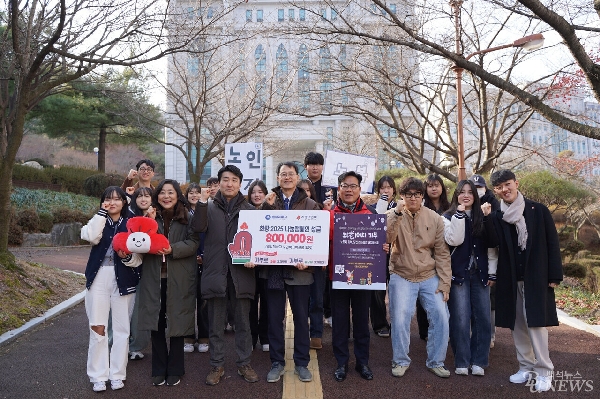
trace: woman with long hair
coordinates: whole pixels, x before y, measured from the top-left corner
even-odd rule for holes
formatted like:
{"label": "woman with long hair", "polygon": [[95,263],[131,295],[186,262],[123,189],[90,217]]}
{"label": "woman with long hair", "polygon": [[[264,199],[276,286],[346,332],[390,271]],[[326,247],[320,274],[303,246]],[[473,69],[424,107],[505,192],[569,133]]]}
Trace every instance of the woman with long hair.
{"label": "woman with long hair", "polygon": [[[172,386],[177,385],[184,374],[184,337],[195,333],[196,278],[197,270],[196,253],[198,246],[198,234],[194,233],[191,227],[187,201],[183,194],[177,181],[170,179],[165,179],[159,183],[153,194],[153,211],[147,214],[156,220],[158,225],[158,232],[168,238],[169,246],[160,250],[156,255],[149,254],[144,257],[144,272],[141,277],[140,292],[139,329],[151,331],[152,351],[152,383],[157,386],[165,384]],[[170,342],[167,346],[167,337]]]}
{"label": "woman with long hair", "polygon": [[[259,272],[260,268],[255,268],[256,280],[256,286],[255,295],[250,307],[250,324],[253,348],[254,348],[260,339],[262,351],[269,352],[268,323],[268,304],[266,298],[267,292],[267,280],[259,277]],[[258,209],[262,204],[268,192],[266,185],[262,180],[255,180],[250,185],[248,191],[247,201],[252,205]]]}
{"label": "woman with long hair", "polygon": [[[127,231],[126,223],[128,214],[127,195],[122,189],[116,186],[110,186],[103,193],[100,200],[100,208],[97,213],[81,230],[81,238],[90,242],[92,246],[85,272],[86,282],[85,309],[89,321],[90,335],[88,350],[87,372],[95,392],[106,391],[106,381],[111,380],[111,388],[115,390],[123,388],[126,377],[130,329],[130,320],[133,310],[136,288],[140,275],[138,268],[142,258],[138,255],[126,255],[123,251],[115,252],[111,242],[115,234]],[[109,349],[107,330],[110,312],[112,315],[112,326],[113,336],[112,345]]]}
{"label": "woman with long hair", "polygon": [[469,366],[473,375],[484,376],[484,370],[488,365],[491,336],[490,315],[490,299],[489,290],[496,280],[497,254],[497,241],[492,221],[488,216],[491,211],[490,204],[480,205],[480,200],[474,183],[468,180],[463,180],[458,183],[448,210],[444,215],[445,229],[445,239],[450,247],[452,272],[452,283],[448,305],[450,316],[449,326],[450,330],[450,342],[454,355],[457,375],[468,375]]}

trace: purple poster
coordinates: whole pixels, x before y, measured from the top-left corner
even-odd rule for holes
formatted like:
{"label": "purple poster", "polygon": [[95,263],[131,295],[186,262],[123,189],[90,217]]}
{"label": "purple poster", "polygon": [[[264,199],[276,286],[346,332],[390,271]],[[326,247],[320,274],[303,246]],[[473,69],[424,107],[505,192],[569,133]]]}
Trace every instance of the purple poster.
{"label": "purple poster", "polygon": [[333,242],[333,265],[334,269],[332,285],[332,289],[353,289],[386,290],[386,253],[382,250],[386,239],[386,216],[382,214],[352,214],[340,213],[334,215]]}

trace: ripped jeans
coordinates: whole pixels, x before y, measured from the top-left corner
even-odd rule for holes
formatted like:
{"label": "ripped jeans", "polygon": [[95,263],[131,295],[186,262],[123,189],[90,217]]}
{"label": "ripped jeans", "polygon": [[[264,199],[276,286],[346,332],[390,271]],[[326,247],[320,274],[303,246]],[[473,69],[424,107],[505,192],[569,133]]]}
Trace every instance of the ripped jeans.
{"label": "ripped jeans", "polygon": [[[126,380],[130,327],[130,320],[135,299],[135,294],[120,296],[113,266],[101,266],[98,272],[85,296],[85,307],[89,322],[90,334],[87,364],[87,373],[91,382],[114,380]],[[112,309],[112,318],[113,343],[110,349],[108,343],[108,317]],[[93,330],[91,326],[102,326],[104,331],[103,335]]]}

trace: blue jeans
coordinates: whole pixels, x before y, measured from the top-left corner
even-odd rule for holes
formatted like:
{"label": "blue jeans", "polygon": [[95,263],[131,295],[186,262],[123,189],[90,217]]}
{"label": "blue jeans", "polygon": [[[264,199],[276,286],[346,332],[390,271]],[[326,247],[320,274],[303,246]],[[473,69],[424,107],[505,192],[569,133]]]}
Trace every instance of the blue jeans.
{"label": "blue jeans", "polygon": [[309,313],[310,325],[310,338],[322,338],[323,330],[323,317],[324,313],[323,302],[323,297],[325,288],[327,271],[322,269],[321,267],[314,267],[314,280],[310,287]]}
{"label": "blue jeans", "polygon": [[391,325],[391,333],[393,353],[392,365],[409,366],[411,361],[408,355],[410,342],[410,323],[415,310],[415,302],[418,297],[426,312],[429,323],[427,346],[426,346],[428,357],[425,366],[432,368],[443,366],[447,351],[449,331],[448,318],[448,309],[446,304],[443,300],[443,293],[435,293],[438,287],[439,279],[437,275],[420,282],[411,282],[392,272],[389,285],[389,298]]}
{"label": "blue jeans", "polygon": [[450,313],[450,341],[455,360],[455,367],[460,368],[466,368],[473,364],[484,368],[488,366],[491,335],[490,312],[490,298],[489,287],[483,287],[477,272],[466,277],[462,285],[452,284],[448,305]]}

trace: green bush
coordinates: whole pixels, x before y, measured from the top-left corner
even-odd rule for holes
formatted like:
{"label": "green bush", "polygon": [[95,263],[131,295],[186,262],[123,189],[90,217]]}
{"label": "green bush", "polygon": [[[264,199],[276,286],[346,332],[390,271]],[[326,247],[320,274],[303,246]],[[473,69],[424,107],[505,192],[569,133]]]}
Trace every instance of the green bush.
{"label": "green bush", "polygon": [[23,231],[21,227],[17,223],[17,215],[15,209],[11,207],[10,218],[8,237],[8,245],[15,245],[20,246],[23,242]]}
{"label": "green bush", "polygon": [[84,187],[85,178],[97,173],[96,170],[67,166],[63,166],[59,168],[49,168],[44,170],[50,177],[51,182],[55,184],[61,184],[64,190],[78,194],[85,194]]}
{"label": "green bush", "polygon": [[52,229],[54,222],[54,217],[52,213],[46,212],[40,212],[38,215],[40,223],[39,224],[39,228],[40,232],[45,233],[50,233]]}
{"label": "green bush", "polygon": [[86,224],[90,218],[90,215],[83,212],[79,210],[65,207],[61,207],[63,208],[58,208],[53,211],[53,220],[54,224],[61,223],[66,223],[79,222],[83,224]]}
{"label": "green bush", "polygon": [[16,164],[13,167],[12,178],[16,180],[22,180],[32,182],[37,182],[50,183],[51,181],[50,177],[42,170],[36,169],[32,167]]}
{"label": "green bush", "polygon": [[568,256],[572,259],[577,253],[585,248],[585,244],[582,242],[578,240],[571,240],[566,243],[564,248],[563,251],[564,256]]}
{"label": "green bush", "polygon": [[84,182],[84,193],[89,196],[100,197],[106,188],[110,186],[121,186],[121,185],[125,178],[117,174],[96,174],[86,178]]}
{"label": "green bush", "polygon": [[554,205],[563,206],[577,202],[580,203],[592,203],[596,198],[593,192],[586,189],[575,181],[560,178],[547,171],[537,171],[535,172],[525,173],[518,176],[519,184],[519,189],[525,197],[544,204],[547,206]]}
{"label": "green bush", "polygon": [[95,198],[69,193],[63,193],[47,190],[34,190],[18,187],[13,189],[11,196],[11,205],[18,209],[33,208],[39,213],[43,212],[52,213],[55,208],[66,207],[79,210],[90,216],[96,212],[99,206],[99,198]]}
{"label": "green bush", "polygon": [[587,274],[587,268],[585,265],[578,263],[572,262],[574,263],[567,263],[563,265],[563,271],[564,275],[568,277],[581,278],[585,278]]}
{"label": "green bush", "polygon": [[35,209],[31,208],[27,208],[19,211],[16,218],[18,224],[22,229],[24,233],[34,233],[39,231],[40,223],[40,219]]}

